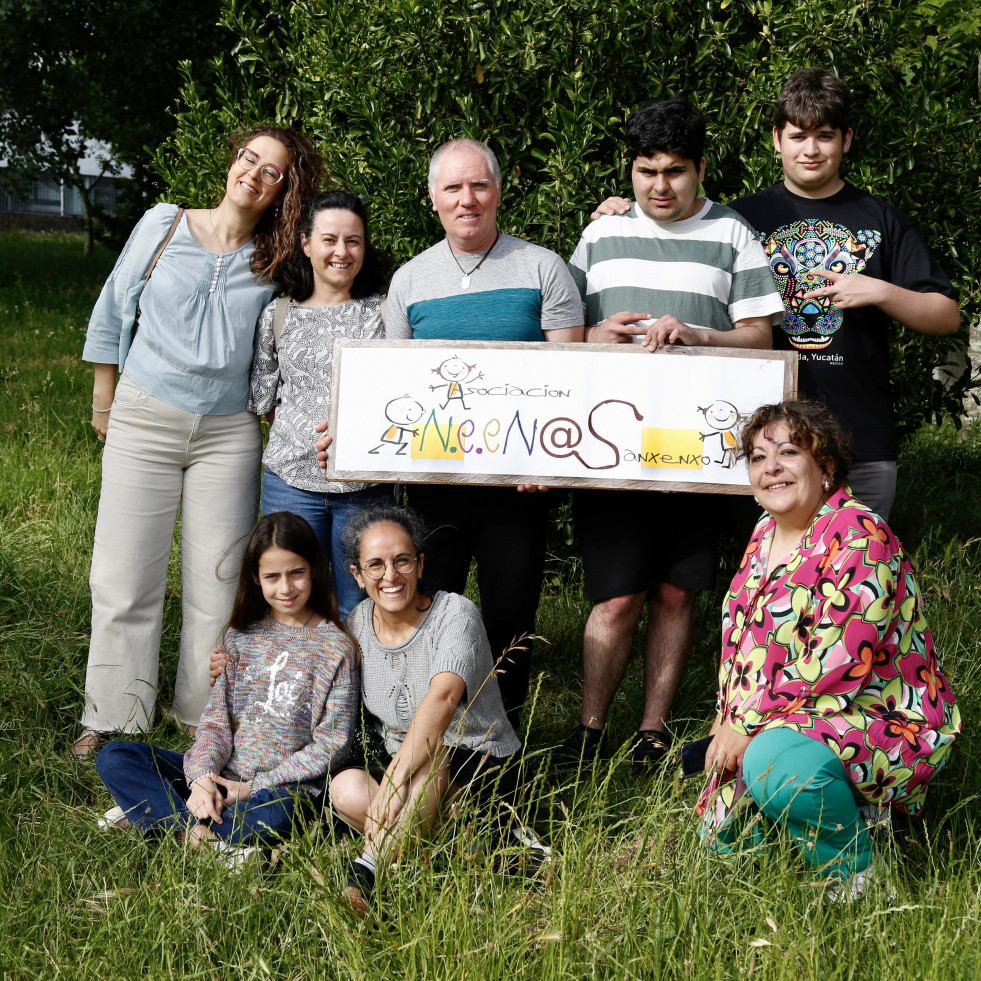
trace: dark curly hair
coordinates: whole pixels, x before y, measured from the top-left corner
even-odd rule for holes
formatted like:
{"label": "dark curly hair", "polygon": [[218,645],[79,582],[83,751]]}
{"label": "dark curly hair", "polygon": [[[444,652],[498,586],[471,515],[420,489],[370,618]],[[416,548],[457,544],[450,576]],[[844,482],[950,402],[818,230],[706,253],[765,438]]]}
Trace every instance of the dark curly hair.
{"label": "dark curly hair", "polygon": [[[351,565],[360,566],[361,543],[364,533],[377,523],[390,522],[402,528],[411,540],[413,549],[417,555],[423,555],[425,542],[428,532],[421,518],[411,509],[397,505],[378,505],[363,509],[353,516],[342,533],[342,542],[346,556]],[[428,598],[431,594],[424,588],[420,578],[417,589],[420,594]]]}
{"label": "dark curly hair", "polygon": [[638,109],[628,118],[626,126],[626,144],[629,161],[635,161],[638,156],[649,157],[657,153],[669,153],[694,162],[697,168],[704,155],[706,124],[703,114],[684,97],[677,97],[650,104]]}
{"label": "dark curly hair", "polygon": [[292,255],[297,245],[302,203],[307,198],[315,194],[325,179],[325,169],[322,159],[310,140],[290,128],[261,124],[249,130],[234,133],[228,138],[229,168],[235,160],[238,149],[256,137],[267,136],[281,143],[289,154],[290,163],[284,178],[285,187],[283,198],[278,206],[271,207],[263,214],[254,231],[254,249],[250,265],[252,271],[260,281],[274,281],[278,270]]}
{"label": "dark curly hair", "polygon": [[318,213],[333,209],[349,211],[361,220],[364,231],[364,257],[362,266],[352,284],[351,293],[352,298],[359,299],[378,293],[387,285],[390,263],[387,256],[375,249],[370,240],[367,208],[361,198],[351,192],[337,189],[318,194],[303,202],[295,246],[291,257],[279,267],[273,277],[274,283],[288,296],[297,301],[304,301],[313,293],[314,279],[310,260],[303,251],[300,236],[311,237]]}
{"label": "dark curly hair", "polygon": [[753,442],[759,432],[780,421],[787,422],[791,442],[810,452],[821,469],[828,477],[833,491],[846,485],[849,466],[852,459],[850,439],[829,409],[823,403],[802,399],[761,406],[755,411],[742,428],[740,440],[740,459],[750,459]]}

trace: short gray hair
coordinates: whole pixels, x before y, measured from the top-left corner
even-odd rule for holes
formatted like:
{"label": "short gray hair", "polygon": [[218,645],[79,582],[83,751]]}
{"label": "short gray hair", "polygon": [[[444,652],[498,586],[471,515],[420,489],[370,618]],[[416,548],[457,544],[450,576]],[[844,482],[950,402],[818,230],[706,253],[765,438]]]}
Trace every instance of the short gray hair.
{"label": "short gray hair", "polygon": [[485,158],[492,176],[499,187],[501,183],[501,173],[499,163],[495,154],[486,144],[469,138],[460,138],[446,142],[435,151],[431,158],[428,175],[428,186],[431,192],[435,189],[438,177],[439,161],[444,152],[453,149],[468,149],[482,154]]}

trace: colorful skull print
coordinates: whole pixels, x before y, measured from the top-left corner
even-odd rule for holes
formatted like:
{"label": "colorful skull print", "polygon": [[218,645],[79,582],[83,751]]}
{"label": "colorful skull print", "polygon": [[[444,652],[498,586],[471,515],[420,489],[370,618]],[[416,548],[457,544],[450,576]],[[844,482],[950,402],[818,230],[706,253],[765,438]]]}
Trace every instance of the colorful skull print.
{"label": "colorful skull print", "polygon": [[817,219],[797,221],[781,227],[761,239],[787,311],[782,326],[794,347],[800,350],[818,350],[828,346],[842,322],[842,314],[826,296],[804,300],[804,294],[825,285],[826,280],[807,271],[816,268],[847,274],[862,272],[881,241],[881,233],[876,230],[860,230],[855,232],[829,221]]}

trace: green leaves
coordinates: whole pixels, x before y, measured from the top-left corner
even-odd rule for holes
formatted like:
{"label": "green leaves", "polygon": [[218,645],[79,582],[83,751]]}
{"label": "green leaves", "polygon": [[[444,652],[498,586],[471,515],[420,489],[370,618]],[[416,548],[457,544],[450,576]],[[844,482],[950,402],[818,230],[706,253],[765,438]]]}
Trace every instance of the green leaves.
{"label": "green leaves", "polygon": [[[782,80],[805,64],[834,67],[854,89],[856,139],[844,169],[848,179],[893,201],[916,220],[961,290],[966,317],[977,318],[981,305],[976,271],[981,265],[981,191],[979,187],[978,14],[957,1],[853,0],[843,4],[776,4],[768,0],[686,5],[660,0],[431,0],[342,5],[335,0],[224,0],[222,23],[238,37],[234,55],[188,71],[177,135],[157,156],[157,165],[182,201],[205,201],[218,192],[214,165],[227,130],[265,118],[298,127],[319,138],[333,180],[366,195],[372,208],[373,234],[401,263],[431,244],[441,234],[424,190],[429,155],[444,140],[465,134],[488,142],[500,156],[504,178],[503,228],[569,255],[594,205],[609,193],[630,191],[622,154],[625,118],[642,103],[684,92],[705,112],[709,125],[707,193],[722,202],[773,183],[781,176],[770,138],[773,103]],[[956,409],[960,389],[944,389],[932,380],[931,368],[951,346],[902,331],[895,335],[901,416],[913,423]],[[213,70],[218,98],[207,100],[199,79]]]}

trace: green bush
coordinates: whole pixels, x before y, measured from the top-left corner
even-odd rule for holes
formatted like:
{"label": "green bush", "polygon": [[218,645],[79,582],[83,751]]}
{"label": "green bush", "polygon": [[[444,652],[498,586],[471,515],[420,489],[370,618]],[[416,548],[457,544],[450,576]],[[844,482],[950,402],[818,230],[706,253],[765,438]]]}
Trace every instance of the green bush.
{"label": "green bush", "polygon": [[[781,173],[770,141],[771,107],[781,81],[804,64],[828,65],[848,80],[856,96],[856,141],[845,166],[848,178],[897,204],[914,218],[960,288],[966,320],[978,318],[981,295],[975,271],[981,263],[981,196],[977,166],[981,112],[977,96],[978,35],[972,21],[961,19],[954,34],[938,34],[935,9],[910,0],[859,0],[837,5],[740,0],[686,4],[657,0],[392,0],[383,3],[341,4],[331,0],[225,0],[223,22],[240,40],[230,59],[213,66],[220,80],[218,105],[209,104],[191,66],[185,66],[185,103],[173,143],[160,149],[156,164],[179,198],[197,203],[213,198],[219,187],[213,179],[224,135],[237,125],[268,118],[297,126],[319,139],[334,182],[356,189],[371,201],[377,239],[404,262],[442,234],[424,191],[428,157],[438,144],[460,134],[485,140],[499,153],[504,180],[503,228],[569,256],[592,205],[609,193],[629,189],[621,150],[625,118],[642,102],[685,92],[706,114],[710,127],[707,194],[722,201],[775,182]],[[959,408],[963,385],[946,391],[932,377],[932,366],[946,362],[952,343],[898,331],[895,352],[899,416],[907,427]]]}

